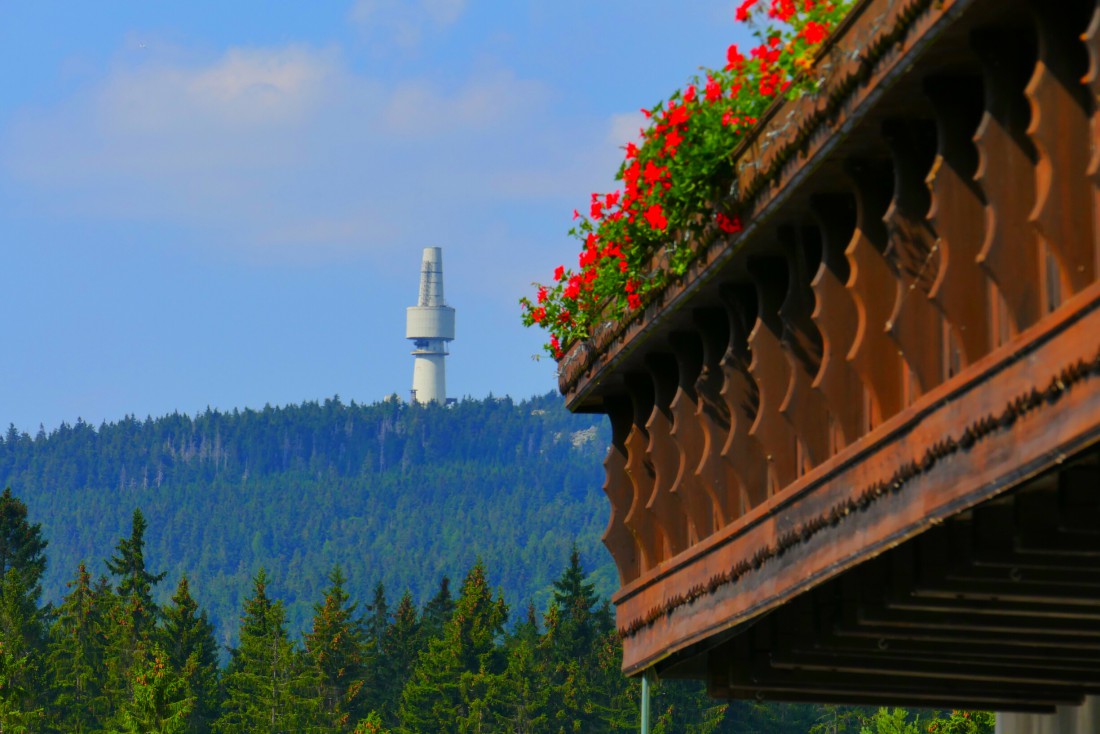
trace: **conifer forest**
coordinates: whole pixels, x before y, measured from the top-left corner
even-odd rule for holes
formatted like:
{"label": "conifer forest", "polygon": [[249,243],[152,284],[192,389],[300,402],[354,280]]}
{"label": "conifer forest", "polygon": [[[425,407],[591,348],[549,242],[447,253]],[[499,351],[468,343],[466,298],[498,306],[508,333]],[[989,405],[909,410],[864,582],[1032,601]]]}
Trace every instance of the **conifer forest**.
{"label": "conifer forest", "polygon": [[[607,430],[593,419],[566,413],[559,398],[549,395],[527,401],[465,400],[450,408],[411,406],[392,400],[364,407],[334,400],[284,408],[123,421],[94,428],[81,422],[32,437],[11,428],[0,445],[0,586],[0,732],[153,732],[590,733],[638,731],[641,684],[620,674],[621,653],[607,592],[615,583],[598,539],[607,515],[598,486]],[[653,705],[655,733],[914,734],[930,730],[974,734],[993,731],[990,715],[969,712],[927,712],[713,701],[695,681],[658,681]]]}

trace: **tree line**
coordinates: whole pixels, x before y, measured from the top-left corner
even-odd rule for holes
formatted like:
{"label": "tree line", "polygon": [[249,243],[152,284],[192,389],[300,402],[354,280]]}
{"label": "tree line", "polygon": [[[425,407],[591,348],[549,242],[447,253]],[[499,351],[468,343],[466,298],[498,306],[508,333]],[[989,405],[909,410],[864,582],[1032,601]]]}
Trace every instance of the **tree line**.
{"label": "tree line", "polygon": [[164,605],[181,575],[203,580],[191,590],[214,624],[219,643],[233,644],[252,578],[262,565],[269,575],[269,591],[284,601],[288,626],[296,636],[307,629],[331,568],[339,562],[351,588],[368,589],[381,580],[388,589],[409,589],[418,606],[430,599],[444,574],[458,580],[480,556],[514,608],[533,600],[541,610],[548,604],[550,583],[567,561],[573,538],[602,595],[616,588],[615,568],[599,542],[608,514],[601,463],[610,439],[603,417],[571,415],[557,395],[549,394],[524,400],[496,397],[465,399],[452,406],[408,404],[392,399],[366,404],[331,399],[286,406],[124,419],[95,426],[82,421],[27,433],[12,427],[0,432],[0,491],[8,485],[24,500],[50,540],[51,563],[42,580],[44,599],[57,604],[82,559],[94,578],[107,571],[102,561],[135,506],[142,508],[148,525],[146,555],[166,577],[153,596]]}
{"label": "tree line", "polygon": [[[621,650],[608,602],[598,596],[575,547],[563,572],[553,581],[549,607],[540,616],[533,603],[509,625],[511,610],[499,592],[490,587],[485,564],[478,559],[467,572],[456,594],[445,576],[432,597],[418,608],[408,590],[392,605],[381,583],[360,610],[338,565],[331,569],[305,634],[296,637],[288,629],[284,603],[271,595],[265,570],[256,573],[240,614],[240,637],[221,666],[213,625],[195,600],[190,579],[182,576],[168,602],[158,606],[153,592],[166,576],[149,569],[145,556],[146,520],[139,509],[132,514],[129,535],[118,539],[101,575],[95,578],[81,562],[59,605],[41,604],[41,580],[47,565],[42,525],[30,522],[26,506],[7,489],[0,496],[0,732],[242,733],[343,732],[355,734],[483,733],[545,734],[637,731],[639,723],[639,684],[620,675]],[[804,734],[920,734],[987,734],[993,730],[991,715],[967,712],[926,718],[898,709],[872,712],[851,708],[710,701],[698,684],[667,682],[657,687],[655,734]]]}

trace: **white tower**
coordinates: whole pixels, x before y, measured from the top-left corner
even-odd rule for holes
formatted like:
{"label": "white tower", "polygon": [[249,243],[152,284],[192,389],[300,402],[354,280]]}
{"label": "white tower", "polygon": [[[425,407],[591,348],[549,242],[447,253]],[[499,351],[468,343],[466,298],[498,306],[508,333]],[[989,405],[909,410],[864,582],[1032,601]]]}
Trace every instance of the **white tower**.
{"label": "white tower", "polygon": [[416,306],[407,308],[407,323],[406,338],[414,342],[414,367],[412,389],[412,400],[424,404],[435,401],[443,405],[447,403],[444,359],[448,353],[447,343],[455,337],[455,309],[445,305],[443,294],[442,254],[440,247],[427,247],[423,253],[418,302]]}

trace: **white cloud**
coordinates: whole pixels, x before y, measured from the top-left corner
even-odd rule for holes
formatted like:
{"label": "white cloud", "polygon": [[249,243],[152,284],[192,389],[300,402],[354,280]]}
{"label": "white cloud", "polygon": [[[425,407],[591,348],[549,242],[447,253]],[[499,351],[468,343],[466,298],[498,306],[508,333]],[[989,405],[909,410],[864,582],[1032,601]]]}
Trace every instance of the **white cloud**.
{"label": "white cloud", "polygon": [[475,79],[465,86],[449,94],[436,84],[428,82],[413,82],[396,89],[389,99],[383,116],[389,133],[400,136],[433,136],[468,130],[485,130],[506,126],[520,117],[529,115],[543,106],[548,95],[539,82],[517,79],[511,72],[498,72]]}
{"label": "white cloud", "polygon": [[352,21],[368,35],[399,47],[409,49],[419,45],[425,34],[451,26],[459,20],[465,10],[466,0],[356,0],[349,14]]}
{"label": "white cloud", "polygon": [[[437,237],[440,220],[476,228],[475,215],[486,221],[500,212],[494,207],[501,191],[493,184],[533,165],[568,178],[574,174],[560,165],[554,149],[578,149],[577,141],[559,130],[547,137],[549,93],[540,82],[519,78],[507,69],[487,69],[447,88],[426,80],[386,83],[351,73],[336,50],[290,46],[274,48],[237,48],[201,63],[145,56],[138,63],[120,64],[105,78],[52,107],[21,110],[7,129],[0,129],[0,176],[7,177],[29,204],[48,216],[80,217],[91,221],[143,222],[189,229],[199,246],[239,252],[249,259],[323,260],[384,251]],[[548,193],[543,186],[533,188],[529,199]],[[531,141],[546,141],[550,150],[539,150]]]}

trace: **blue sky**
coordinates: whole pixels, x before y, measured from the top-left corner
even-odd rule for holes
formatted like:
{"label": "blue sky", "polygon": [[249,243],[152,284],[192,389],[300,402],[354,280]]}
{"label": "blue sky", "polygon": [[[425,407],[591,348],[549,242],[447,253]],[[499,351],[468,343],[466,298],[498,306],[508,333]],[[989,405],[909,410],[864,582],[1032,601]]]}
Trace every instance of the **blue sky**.
{"label": "blue sky", "polygon": [[483,2],[476,0],[346,0],[342,2],[69,2],[0,0],[0,293],[5,301],[0,326],[0,425],[31,431],[80,418],[96,424],[125,416],[278,405],[333,396],[367,403],[409,389],[413,362],[404,335],[404,309],[414,302],[422,247],[443,247],[447,301],[457,309],[457,335],[448,362],[448,391],[452,396],[529,395],[557,388],[552,361],[535,361],[543,335],[521,327],[516,301],[558,264],[575,260],[576,246],[564,234],[591,191],[608,191],[624,145],[642,124],[638,109],[662,99],[703,65],[722,65],[727,44],[740,40],[729,0],[674,3],[646,0]]}

